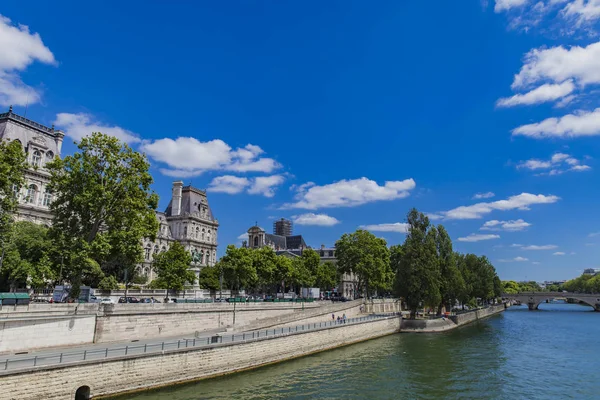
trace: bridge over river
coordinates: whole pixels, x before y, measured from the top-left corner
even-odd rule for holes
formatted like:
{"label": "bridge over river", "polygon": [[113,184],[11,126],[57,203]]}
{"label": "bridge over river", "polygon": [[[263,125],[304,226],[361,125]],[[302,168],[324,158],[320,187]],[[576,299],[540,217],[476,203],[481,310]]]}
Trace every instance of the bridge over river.
{"label": "bridge over river", "polygon": [[566,299],[584,303],[592,307],[597,311],[600,311],[600,294],[588,294],[565,292],[520,292],[522,293],[512,294],[505,293],[501,296],[505,299],[516,300],[523,304],[527,304],[530,310],[537,310],[540,304],[555,299]]}

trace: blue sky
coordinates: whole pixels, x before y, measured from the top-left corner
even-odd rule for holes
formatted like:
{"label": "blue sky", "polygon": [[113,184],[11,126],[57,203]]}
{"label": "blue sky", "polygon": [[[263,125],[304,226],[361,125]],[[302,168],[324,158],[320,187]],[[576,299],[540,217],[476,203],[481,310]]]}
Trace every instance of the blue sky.
{"label": "blue sky", "polygon": [[599,267],[600,232],[599,203],[600,106],[597,95],[600,82],[600,0],[583,0],[409,1],[253,2],[168,2],[140,1],[119,2],[44,1],[6,2],[0,8],[0,108],[13,104],[16,112],[36,121],[63,129],[68,137],[62,154],[74,152],[72,140],[97,130],[118,136],[149,156],[162,210],[169,202],[171,183],[178,179],[209,191],[209,201],[220,223],[220,254],[256,221],[269,230],[273,218],[286,217],[296,221],[295,232],[303,234],[310,246],[332,245],[340,235],[364,226],[393,244],[404,242],[405,216],[411,206],[429,214],[449,230],[458,251],[488,255],[503,279],[534,280],[567,279],[579,275],[584,268]]}

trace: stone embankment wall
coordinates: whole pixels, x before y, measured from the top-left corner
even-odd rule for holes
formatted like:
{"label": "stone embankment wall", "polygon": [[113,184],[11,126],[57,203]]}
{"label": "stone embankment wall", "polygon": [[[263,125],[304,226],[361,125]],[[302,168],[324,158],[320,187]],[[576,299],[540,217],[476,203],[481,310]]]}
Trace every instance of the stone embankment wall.
{"label": "stone embankment wall", "polygon": [[397,299],[376,299],[372,300],[367,300],[365,303],[365,312],[370,313],[381,313],[400,312],[402,311],[401,302]]}
{"label": "stone embankment wall", "polygon": [[240,303],[235,305],[235,325],[233,324],[234,314],[234,305],[226,303],[206,304],[119,304],[102,306],[86,304],[77,305],[69,304],[33,304],[29,307],[5,307],[0,316],[0,353],[22,351],[59,346],[147,339],[169,337],[179,335],[191,335],[207,331],[223,330],[232,325],[234,330],[246,330],[266,328],[277,325],[319,322],[329,319],[332,312],[341,315],[345,313],[348,318],[360,315],[361,300],[344,303],[305,303],[303,308],[302,303]]}
{"label": "stone embankment wall", "polygon": [[438,332],[453,329],[471,322],[497,314],[505,310],[505,306],[501,304],[482,309],[472,311],[452,316],[448,318],[438,318],[430,320],[418,320],[403,319],[401,328],[401,332],[421,332],[425,333],[430,332]]}
{"label": "stone embankment wall", "polygon": [[86,344],[92,343],[94,336],[96,317],[93,315],[84,315],[67,317],[61,316],[55,316],[28,318],[0,319],[0,353],[27,351],[31,349],[58,346]]}
{"label": "stone embankment wall", "polygon": [[164,354],[124,357],[120,359],[102,362],[94,361],[59,367],[41,367],[8,375],[0,376],[0,398],[13,400],[46,399],[51,400],[72,399],[77,389],[82,386],[90,386],[92,398],[145,389],[216,376],[285,360],[394,333],[399,331],[401,318],[397,317],[386,318],[353,325],[341,325],[314,331],[295,333],[280,337],[262,338],[234,344],[225,343],[215,347],[200,349],[184,349]]}

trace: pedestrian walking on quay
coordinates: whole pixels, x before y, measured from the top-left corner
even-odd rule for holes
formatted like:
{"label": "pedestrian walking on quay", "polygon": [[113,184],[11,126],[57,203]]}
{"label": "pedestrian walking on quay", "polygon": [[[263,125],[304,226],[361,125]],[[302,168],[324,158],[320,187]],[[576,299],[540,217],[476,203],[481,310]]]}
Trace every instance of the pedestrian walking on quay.
{"label": "pedestrian walking on quay", "polygon": [[335,315],[336,314],[332,313],[332,320],[336,321],[335,320]]}

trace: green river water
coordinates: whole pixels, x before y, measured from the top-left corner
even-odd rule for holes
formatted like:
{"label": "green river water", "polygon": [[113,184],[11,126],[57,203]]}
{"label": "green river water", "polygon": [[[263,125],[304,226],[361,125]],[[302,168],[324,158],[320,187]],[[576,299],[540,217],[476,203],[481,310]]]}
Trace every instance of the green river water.
{"label": "green river water", "polygon": [[600,315],[588,307],[565,304],[541,304],[541,311],[531,312],[525,307],[514,307],[499,315],[445,333],[427,334],[397,334],[241,373],[125,397],[134,400],[263,399],[600,399]]}

